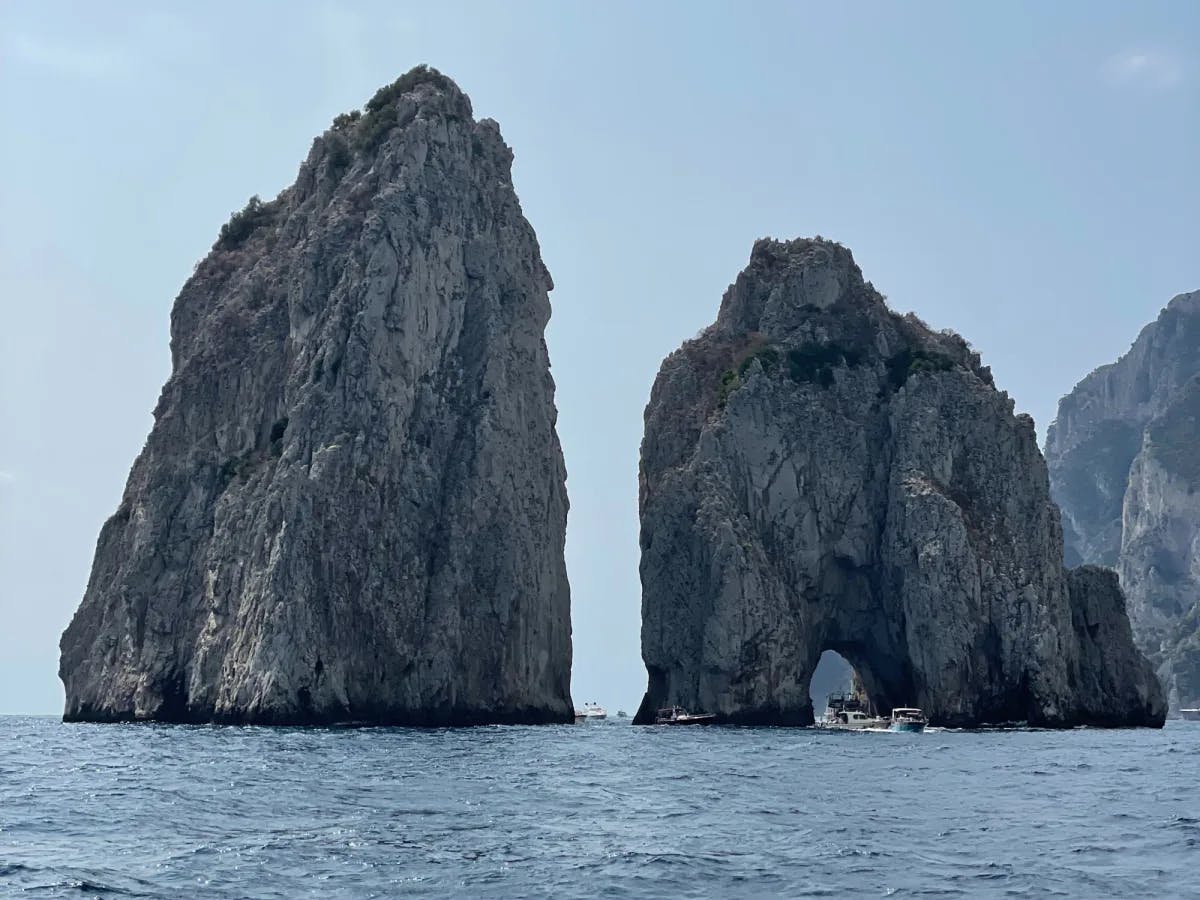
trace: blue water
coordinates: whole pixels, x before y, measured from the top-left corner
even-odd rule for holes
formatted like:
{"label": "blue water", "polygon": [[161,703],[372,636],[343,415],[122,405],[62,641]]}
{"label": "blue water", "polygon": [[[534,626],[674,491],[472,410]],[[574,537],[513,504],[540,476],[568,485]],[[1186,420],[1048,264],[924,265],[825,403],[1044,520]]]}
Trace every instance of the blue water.
{"label": "blue water", "polygon": [[339,730],[63,725],[50,718],[0,718],[0,897],[352,898],[404,896],[547,897],[967,896],[976,897],[1200,897],[1200,723],[1173,722],[1160,731],[825,733],[807,730],[637,728],[620,723],[538,728],[500,727],[449,731]]}

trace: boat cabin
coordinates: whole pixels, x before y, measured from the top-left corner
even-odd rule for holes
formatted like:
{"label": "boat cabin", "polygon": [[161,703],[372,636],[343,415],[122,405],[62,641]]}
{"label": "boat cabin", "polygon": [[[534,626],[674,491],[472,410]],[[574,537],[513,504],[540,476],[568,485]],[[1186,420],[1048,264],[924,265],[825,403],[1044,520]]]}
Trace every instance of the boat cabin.
{"label": "boat cabin", "polygon": [[862,724],[864,727],[872,722],[872,718],[860,710],[850,710],[836,713],[835,717],[838,722],[849,725],[858,724]]}
{"label": "boat cabin", "polygon": [[857,696],[838,693],[829,695],[827,702],[827,709],[838,713],[842,712],[865,711],[864,705],[861,699]]}

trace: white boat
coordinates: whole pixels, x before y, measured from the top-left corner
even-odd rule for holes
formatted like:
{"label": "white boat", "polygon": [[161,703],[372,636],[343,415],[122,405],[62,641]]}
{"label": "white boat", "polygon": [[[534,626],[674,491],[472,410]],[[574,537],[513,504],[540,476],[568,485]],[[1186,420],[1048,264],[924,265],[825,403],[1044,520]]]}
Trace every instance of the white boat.
{"label": "white boat", "polygon": [[575,717],[576,721],[593,721],[604,720],[608,717],[605,709],[594,702],[586,702],[582,709],[575,709]]}
{"label": "white boat", "polygon": [[1181,708],[1180,711],[1181,717],[1186,720],[1200,720],[1200,708]]}
{"label": "white boat", "polygon": [[862,730],[882,727],[884,721],[868,715],[862,711],[852,710],[838,712],[824,717],[820,723],[822,727],[835,729],[852,730]]}
{"label": "white boat", "polygon": [[889,730],[895,732],[903,732],[918,733],[923,732],[928,723],[927,718],[921,709],[898,707],[892,710]]}
{"label": "white boat", "polygon": [[823,716],[816,724],[824,728],[847,730],[860,730],[887,727],[887,721],[871,716],[857,697],[840,694],[833,694],[828,698],[827,707]]}

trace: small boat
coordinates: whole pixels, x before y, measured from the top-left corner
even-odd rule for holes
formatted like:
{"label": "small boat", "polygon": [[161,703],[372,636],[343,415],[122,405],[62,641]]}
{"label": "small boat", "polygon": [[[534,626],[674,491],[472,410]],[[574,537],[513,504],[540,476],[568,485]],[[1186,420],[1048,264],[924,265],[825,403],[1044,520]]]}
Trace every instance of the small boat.
{"label": "small boat", "polygon": [[715,714],[693,714],[678,705],[667,708],[659,709],[656,714],[655,725],[704,725],[714,723],[717,718]]}
{"label": "small boat", "polygon": [[827,707],[823,716],[816,724],[821,727],[844,730],[860,730],[885,727],[886,722],[870,715],[859,698],[852,695],[832,694],[827,701]]}
{"label": "small boat", "polygon": [[889,730],[895,732],[903,732],[918,733],[923,732],[928,723],[927,718],[921,709],[898,707],[892,710]]}
{"label": "small boat", "polygon": [[617,714],[617,718],[628,718],[627,712],[623,710],[619,710]]}
{"label": "small boat", "polygon": [[1196,708],[1181,708],[1180,711],[1181,717],[1186,720],[1191,720],[1200,721],[1200,707]]}
{"label": "small boat", "polygon": [[594,702],[586,702],[581,710],[575,709],[575,718],[577,722],[582,721],[595,721],[604,720],[608,717],[605,709]]}

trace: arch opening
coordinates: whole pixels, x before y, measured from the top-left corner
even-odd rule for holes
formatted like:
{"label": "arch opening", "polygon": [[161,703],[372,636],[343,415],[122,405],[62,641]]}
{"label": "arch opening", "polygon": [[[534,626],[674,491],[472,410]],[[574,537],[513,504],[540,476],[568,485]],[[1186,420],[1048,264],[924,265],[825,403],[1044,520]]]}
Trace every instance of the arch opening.
{"label": "arch opening", "polygon": [[857,674],[849,661],[835,650],[829,649],[823,651],[809,681],[809,696],[815,718],[819,718],[826,705],[829,696],[835,694],[851,694],[854,690],[855,684],[858,680]]}
{"label": "arch opening", "polygon": [[868,713],[875,716],[890,716],[893,707],[914,705],[915,695],[911,670],[905,658],[876,651],[872,653],[866,646],[856,643],[829,642],[820,653],[809,680],[809,697],[814,719],[819,719],[826,708],[829,696],[833,694],[853,695],[862,701]]}

